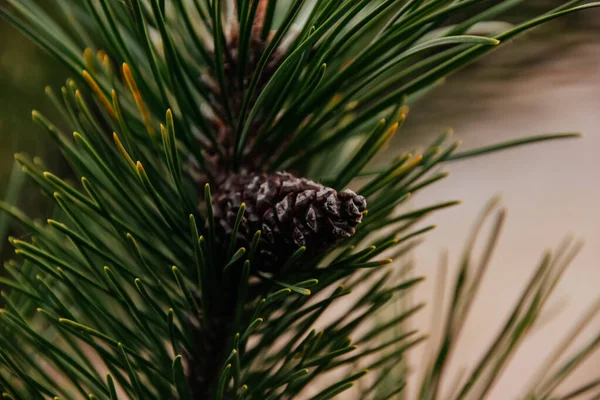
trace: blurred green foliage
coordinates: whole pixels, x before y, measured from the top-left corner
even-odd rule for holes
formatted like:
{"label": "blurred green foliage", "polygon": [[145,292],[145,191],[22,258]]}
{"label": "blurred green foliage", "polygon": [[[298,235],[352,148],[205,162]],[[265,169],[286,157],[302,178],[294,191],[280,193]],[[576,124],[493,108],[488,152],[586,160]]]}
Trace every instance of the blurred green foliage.
{"label": "blurred green foliage", "polygon": [[[56,87],[68,76],[67,71],[60,64],[5,22],[0,19],[0,190],[0,195],[4,198],[10,174],[14,164],[13,154],[19,152],[42,156],[50,169],[62,168],[62,160],[53,142],[32,121],[30,115],[32,109],[37,108],[45,114],[52,115],[54,120],[61,121],[50,101],[44,95],[44,88],[47,83]],[[44,202],[40,202],[40,191],[26,184],[19,202],[27,211],[42,217],[47,211],[43,206]]]}

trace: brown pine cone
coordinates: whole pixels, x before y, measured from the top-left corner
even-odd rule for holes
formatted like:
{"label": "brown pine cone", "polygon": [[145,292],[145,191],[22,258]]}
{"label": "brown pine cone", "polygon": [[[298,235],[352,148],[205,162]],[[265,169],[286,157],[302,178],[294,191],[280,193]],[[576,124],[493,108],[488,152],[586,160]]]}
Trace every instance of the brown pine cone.
{"label": "brown pine cone", "polygon": [[232,175],[223,183],[213,198],[213,205],[218,237],[223,244],[229,243],[236,217],[241,204],[245,203],[246,211],[237,234],[237,245],[249,249],[255,232],[261,230],[261,238],[253,265],[259,270],[274,271],[281,267],[294,251],[302,246],[306,246],[306,255],[311,256],[316,255],[333,246],[340,240],[354,235],[356,226],[361,222],[366,206],[365,198],[348,189],[339,192],[307,179],[295,177],[288,173],[278,172],[274,174]]}

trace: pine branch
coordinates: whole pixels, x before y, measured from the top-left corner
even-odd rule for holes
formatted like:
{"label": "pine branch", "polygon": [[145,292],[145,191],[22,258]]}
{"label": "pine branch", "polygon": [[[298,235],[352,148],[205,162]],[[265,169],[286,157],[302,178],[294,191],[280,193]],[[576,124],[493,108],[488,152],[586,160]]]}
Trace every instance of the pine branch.
{"label": "pine branch", "polygon": [[[29,238],[9,238],[17,258],[6,263],[0,317],[0,386],[4,398],[185,399],[254,399],[331,398],[353,392],[364,399],[383,399],[405,394],[410,371],[404,356],[428,338],[406,324],[424,306],[407,301],[422,279],[397,266],[434,226],[416,227],[423,217],[459,203],[447,200],[418,210],[406,210],[405,200],[447,176],[436,169],[444,163],[546,140],[576,137],[573,133],[535,136],[462,152],[447,132],[429,144],[421,154],[400,154],[379,171],[368,167],[401,129],[411,103],[449,75],[520,34],[554,18],[600,5],[576,0],[498,32],[485,22],[497,19],[520,2],[508,0],[475,11],[482,1],[409,0],[257,1],[212,2],[200,0],[61,1],[57,14],[31,0],[7,0],[0,8],[1,16],[66,65],[74,76],[58,92],[48,87],[45,92],[75,133],[67,134],[37,111],[31,117],[55,140],[72,169],[75,180],[51,173],[39,159],[17,154],[12,190],[1,205],[0,233],[6,232],[8,216],[32,234]],[[444,323],[435,330],[419,389],[419,399],[447,398],[441,391],[455,345],[485,274],[505,216],[491,205],[485,210],[467,244]],[[570,244],[546,255],[490,347],[456,387],[450,398],[485,398],[536,321],[579,246]],[[560,383],[600,344],[596,337],[561,364],[558,359],[575,336],[575,330],[548,360],[527,396],[555,396]],[[16,208],[21,170],[55,205],[55,215],[44,224],[32,221]],[[494,216],[492,230],[478,263],[473,262],[475,241],[485,221]],[[562,397],[569,398],[597,390],[595,380]],[[351,307],[341,316],[332,309],[337,305]],[[436,314],[442,315],[441,302],[436,302]],[[360,186],[358,194],[345,187]]]}

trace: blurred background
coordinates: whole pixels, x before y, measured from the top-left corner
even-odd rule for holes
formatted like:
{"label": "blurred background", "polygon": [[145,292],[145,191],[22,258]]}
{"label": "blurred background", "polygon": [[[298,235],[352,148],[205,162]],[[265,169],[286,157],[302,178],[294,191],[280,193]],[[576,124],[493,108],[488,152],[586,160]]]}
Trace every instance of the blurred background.
{"label": "blurred background", "polygon": [[[600,112],[600,11],[588,11],[551,23],[501,47],[490,56],[452,76],[442,85],[412,107],[407,123],[385,155],[392,157],[402,150],[426,144],[450,126],[456,137],[463,140],[463,150],[509,139],[542,133],[582,131],[587,135],[582,139],[541,144],[445,165],[451,176],[415,197],[410,206],[418,207],[455,199],[462,200],[462,205],[437,214],[429,220],[439,226],[414,254],[417,272],[430,278],[416,295],[418,300],[431,300],[441,253],[448,249],[450,264],[450,280],[471,225],[479,211],[492,196],[503,193],[503,203],[509,210],[503,235],[453,362],[457,372],[482,353],[511,308],[545,249],[556,246],[569,232],[586,240],[585,246],[558,288],[550,308],[555,314],[524,344],[494,392],[493,399],[514,399],[554,345],[567,333],[566,327],[575,323],[600,294]],[[44,85],[58,86],[69,76],[64,68],[0,19],[0,194],[5,192],[16,151],[42,156],[49,169],[60,174],[66,169],[53,143],[31,120],[30,111],[35,108],[60,121],[44,93]],[[18,203],[31,215],[46,219],[51,211],[39,191],[27,184]],[[596,354],[572,381],[584,382],[596,376],[600,368],[600,354]],[[530,0],[525,7],[526,12],[561,1]],[[431,317],[428,309],[414,320],[419,328],[427,329]],[[582,336],[588,338],[600,329],[600,318]],[[418,364],[419,352],[414,352],[412,361]],[[4,245],[1,257],[11,254]]]}

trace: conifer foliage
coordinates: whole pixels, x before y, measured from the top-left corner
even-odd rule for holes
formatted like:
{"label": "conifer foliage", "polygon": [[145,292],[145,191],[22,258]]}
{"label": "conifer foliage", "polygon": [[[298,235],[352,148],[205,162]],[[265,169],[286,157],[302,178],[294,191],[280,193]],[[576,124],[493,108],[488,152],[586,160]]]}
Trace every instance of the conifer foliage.
{"label": "conifer foliage", "polygon": [[[426,334],[408,329],[405,322],[424,305],[409,305],[381,322],[379,312],[402,303],[422,279],[391,261],[408,253],[433,226],[415,227],[424,216],[458,203],[450,201],[411,211],[401,209],[407,198],[447,176],[437,168],[443,163],[537,141],[575,137],[571,132],[538,136],[460,153],[447,132],[416,154],[402,153],[378,170],[368,166],[400,128],[407,115],[409,105],[451,73],[521,33],[560,16],[600,5],[574,0],[500,33],[493,22],[522,1],[442,0],[59,0],[53,2],[7,0],[0,2],[0,15],[61,61],[74,75],[60,88],[46,88],[46,93],[65,119],[54,122],[33,110],[33,120],[56,141],[74,174],[62,178],[45,169],[43,162],[17,153],[18,165],[56,205],[55,217],[43,223],[31,220],[12,204],[1,202],[0,207],[31,233],[24,238],[10,238],[16,256],[5,264],[0,314],[0,388],[5,399],[326,399],[345,396],[366,399],[402,398],[410,381],[406,353],[426,340]],[[518,345],[532,328],[578,245],[569,242],[545,256],[496,339],[452,394],[441,389],[449,360],[496,243],[505,214],[489,204],[464,252],[449,309],[434,305],[446,323],[438,325],[419,381],[417,399],[477,399],[487,397]],[[559,385],[599,343],[600,337],[564,360],[551,359],[523,398],[546,399],[559,393]],[[476,234],[490,218],[493,229],[478,262],[472,252]],[[567,398],[598,392],[598,380],[578,389]],[[339,303],[352,305],[345,316],[331,311]]]}

